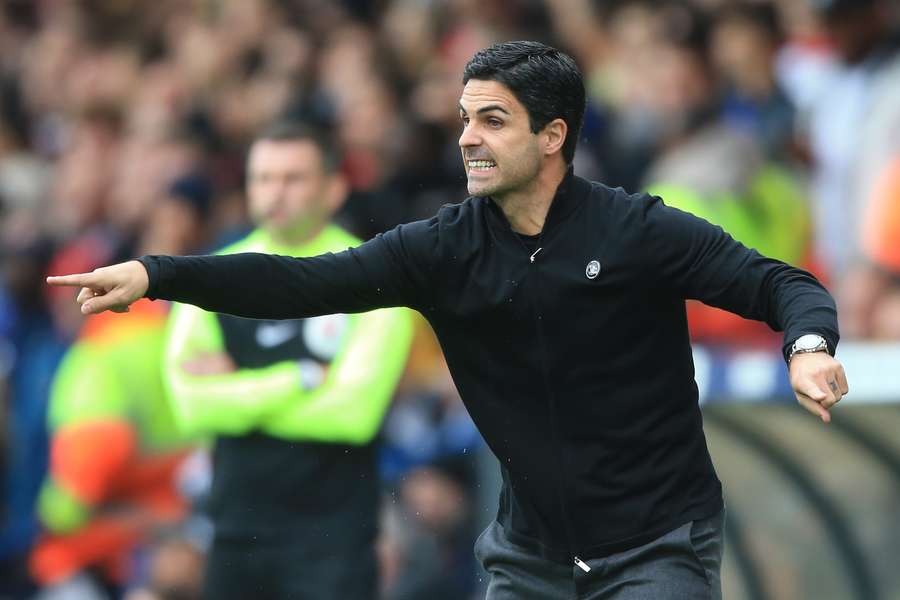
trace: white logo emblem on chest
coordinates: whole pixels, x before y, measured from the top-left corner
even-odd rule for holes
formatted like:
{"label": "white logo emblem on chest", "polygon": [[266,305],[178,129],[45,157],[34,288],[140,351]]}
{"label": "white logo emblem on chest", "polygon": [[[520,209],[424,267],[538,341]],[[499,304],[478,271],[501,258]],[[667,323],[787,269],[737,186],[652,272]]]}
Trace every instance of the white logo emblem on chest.
{"label": "white logo emblem on chest", "polygon": [[592,260],[587,264],[585,272],[587,279],[595,279],[598,275],[601,269],[601,264],[596,260]]}
{"label": "white logo emblem on chest", "polygon": [[350,324],[349,316],[342,314],[333,314],[310,318],[304,321],[303,336],[304,341],[310,353],[320,360],[330,361],[337,355]]}
{"label": "white logo emblem on chest", "polygon": [[296,336],[298,332],[298,326],[295,322],[287,321],[273,323],[263,323],[259,324],[256,330],[256,340],[259,345],[266,348],[270,348],[281,345]]}

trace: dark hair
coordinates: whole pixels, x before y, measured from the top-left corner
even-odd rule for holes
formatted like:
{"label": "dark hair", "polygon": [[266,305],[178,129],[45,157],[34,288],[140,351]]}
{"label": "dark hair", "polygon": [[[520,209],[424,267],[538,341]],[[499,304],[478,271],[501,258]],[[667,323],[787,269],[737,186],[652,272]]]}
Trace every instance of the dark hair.
{"label": "dark hair", "polygon": [[555,48],[534,41],[515,41],[496,44],[477,52],[464,67],[463,84],[472,79],[497,81],[507,87],[528,112],[531,132],[537,133],[553,120],[560,117],[566,124],[568,129],[562,148],[562,155],[567,164],[572,162],[585,111],[586,99],[585,89],[580,71],[572,58]]}
{"label": "dark hair", "polygon": [[848,15],[858,11],[866,10],[879,3],[877,0],[809,0],[809,4],[816,13],[820,14],[829,19],[834,19]]}
{"label": "dark hair", "polygon": [[333,137],[327,134],[322,130],[310,124],[304,122],[288,120],[284,121],[276,121],[264,129],[255,137],[254,142],[263,141],[280,141],[284,142],[301,141],[307,141],[313,143],[318,149],[321,155],[323,168],[329,173],[333,173],[339,170],[341,162],[341,153]]}
{"label": "dark hair", "polygon": [[168,189],[170,197],[193,209],[199,217],[204,218],[209,215],[214,195],[213,184],[209,177],[198,171],[193,171],[182,175],[171,181]]}
{"label": "dark hair", "polygon": [[661,23],[661,30],[658,37],[665,44],[675,48],[693,53],[708,68],[710,63],[711,19],[707,14],[698,8],[690,4],[675,0],[676,1],[660,2],[656,7]]}
{"label": "dark hair", "polygon": [[725,23],[734,23],[748,25],[763,33],[773,45],[780,45],[786,36],[780,22],[777,8],[772,4],[742,1],[735,4],[726,4],[714,13],[713,28]]}

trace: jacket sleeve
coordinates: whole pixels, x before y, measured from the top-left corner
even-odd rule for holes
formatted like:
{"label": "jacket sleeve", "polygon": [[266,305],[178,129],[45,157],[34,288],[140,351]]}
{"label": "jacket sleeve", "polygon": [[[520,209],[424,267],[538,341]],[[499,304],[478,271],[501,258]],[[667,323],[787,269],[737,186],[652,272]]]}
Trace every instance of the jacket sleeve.
{"label": "jacket sleeve", "polygon": [[695,299],[750,319],[765,321],[774,331],[784,331],[783,351],[785,358],[793,341],[807,333],[817,333],[827,340],[830,353],[834,354],[839,338],[835,301],[823,286],[808,272],[762,255],[738,242],[722,229],[688,213],[666,206],[659,198],[645,195],[641,199],[643,225],[642,253],[650,263],[651,272],[657,273],[684,298]]}
{"label": "jacket sleeve", "polygon": [[413,336],[413,325],[411,312],[401,309],[387,309],[370,312],[359,317],[338,357],[332,364],[322,385],[306,393],[297,401],[268,416],[262,424],[261,430],[270,435],[292,440],[310,440],[332,443],[364,444],[369,442],[377,432],[404,368]]}
{"label": "jacket sleeve", "polygon": [[356,313],[393,306],[421,307],[428,301],[431,266],[437,244],[437,217],[430,220],[402,225],[353,249],[307,258],[298,258],[252,253],[217,256],[145,256],[138,259],[147,268],[150,283],[147,296],[153,299],[161,298],[195,305],[210,311],[251,318],[272,319],[292,319],[339,313]]}
{"label": "jacket sleeve", "polygon": [[189,433],[239,435],[257,428],[262,420],[285,405],[299,400],[302,393],[300,368],[295,361],[283,361],[258,369],[240,369],[235,372],[209,375],[194,375],[185,370],[184,363],[198,356],[226,352],[221,332],[215,315],[189,305],[175,305],[170,316],[165,347],[163,374],[179,429]]}

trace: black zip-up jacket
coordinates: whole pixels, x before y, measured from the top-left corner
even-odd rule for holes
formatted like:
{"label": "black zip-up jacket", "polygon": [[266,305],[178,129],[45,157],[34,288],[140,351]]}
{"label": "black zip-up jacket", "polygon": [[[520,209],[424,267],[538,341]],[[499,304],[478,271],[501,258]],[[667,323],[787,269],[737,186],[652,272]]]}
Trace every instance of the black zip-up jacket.
{"label": "black zip-up jacket", "polygon": [[400,226],[348,251],[306,259],[250,254],[207,257],[141,257],[151,280],[147,296],[195,304],[209,310],[265,319],[308,317],[327,313],[364,311],[380,307],[406,306],[419,310],[434,328],[459,391],[473,419],[501,464],[504,482],[497,519],[512,538],[551,559],[570,564],[575,556],[586,560],[641,545],[690,520],[707,517],[722,509],[722,493],[704,439],[685,311],[685,298],[695,298],[785,331],[785,348],[803,333],[824,335],[832,353],[838,341],[835,302],[811,275],[746,248],[716,226],[665,205],[658,197],[633,195],[576,177],[569,171],[557,192],[534,251],[513,231],[499,207],[491,199],[476,197],[442,209],[432,219]]}

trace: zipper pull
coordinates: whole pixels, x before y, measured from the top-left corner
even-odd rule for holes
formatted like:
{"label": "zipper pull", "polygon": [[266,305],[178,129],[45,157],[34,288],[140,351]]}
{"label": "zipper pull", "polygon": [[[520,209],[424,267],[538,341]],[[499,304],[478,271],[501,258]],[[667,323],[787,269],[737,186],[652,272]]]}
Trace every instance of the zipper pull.
{"label": "zipper pull", "polygon": [[542,251],[542,247],[539,247],[530,257],[530,262],[534,264],[537,255]]}
{"label": "zipper pull", "polygon": [[574,556],[574,563],[586,573],[591,571],[591,569],[589,565],[581,560],[578,556]]}

